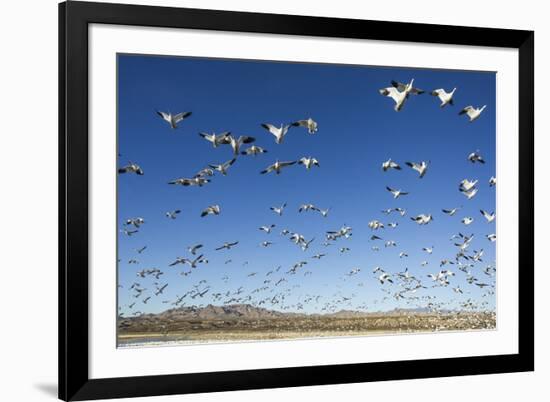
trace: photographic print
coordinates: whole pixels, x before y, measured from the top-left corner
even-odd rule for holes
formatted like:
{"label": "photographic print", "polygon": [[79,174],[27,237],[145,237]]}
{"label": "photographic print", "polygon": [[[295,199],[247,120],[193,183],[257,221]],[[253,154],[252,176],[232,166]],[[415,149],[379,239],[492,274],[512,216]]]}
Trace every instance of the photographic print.
{"label": "photographic print", "polygon": [[496,73],[491,71],[466,71],[376,66],[119,54],[117,61],[118,174],[117,179],[118,281],[117,346],[129,347],[356,336],[491,330],[497,328],[496,299]]}

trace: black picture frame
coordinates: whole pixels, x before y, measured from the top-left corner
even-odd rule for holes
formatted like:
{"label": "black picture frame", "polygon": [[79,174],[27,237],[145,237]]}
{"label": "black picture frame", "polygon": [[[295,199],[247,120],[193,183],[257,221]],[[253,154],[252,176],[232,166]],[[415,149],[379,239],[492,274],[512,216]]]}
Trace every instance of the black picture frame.
{"label": "black picture frame", "polygon": [[[527,371],[534,369],[534,32],[528,31],[329,18],[131,5],[109,4],[72,1],[59,4],[59,398],[65,400],[83,400],[299,386]],[[295,35],[513,48],[519,51],[519,261],[519,341],[518,354],[318,366],[100,379],[89,379],[88,322],[88,94],[88,27],[90,23],[158,27],[183,28],[207,30]]]}

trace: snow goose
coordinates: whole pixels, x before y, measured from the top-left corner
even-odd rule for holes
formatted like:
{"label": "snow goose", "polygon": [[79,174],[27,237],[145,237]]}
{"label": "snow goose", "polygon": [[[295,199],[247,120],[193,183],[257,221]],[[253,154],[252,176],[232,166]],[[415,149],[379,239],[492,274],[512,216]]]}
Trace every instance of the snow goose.
{"label": "snow goose", "polygon": [[481,257],[483,256],[484,252],[483,248],[478,251],[475,251],[474,249],[474,255],[470,258],[475,262],[481,262],[483,261]]}
{"label": "snow goose", "polygon": [[143,224],[145,223],[144,219],[140,217],[136,217],[138,218],[131,218],[126,220],[124,224],[128,226],[131,225],[132,225],[137,228],[138,228]]}
{"label": "snow goose", "polygon": [[410,162],[405,162],[407,166],[411,167],[411,168],[419,173],[419,178],[423,178],[426,172],[427,172],[428,166],[430,162],[421,161],[420,163]]}
{"label": "snow goose", "polygon": [[205,184],[210,182],[210,180],[205,178],[201,176],[195,176],[197,177],[189,178],[178,178],[167,183],[173,185],[192,186],[197,186],[201,187]]}
{"label": "snow goose", "polygon": [[471,181],[467,179],[463,179],[460,183],[459,186],[459,190],[464,192],[465,191],[469,191],[475,187],[478,182],[478,180],[475,180]]}
{"label": "snow goose", "polygon": [[227,175],[227,171],[232,164],[236,161],[236,158],[234,158],[230,160],[225,162],[225,163],[217,165],[211,164],[212,165],[208,165],[213,169],[220,172],[223,176]]}
{"label": "snow goose", "polygon": [[204,132],[200,132],[199,135],[203,138],[211,143],[212,143],[213,147],[216,148],[220,145],[225,144],[227,144],[227,137],[232,133],[228,132],[224,132],[217,135],[215,133],[209,134]]}
{"label": "snow goose", "polygon": [[318,167],[320,166],[318,161],[316,158],[310,157],[302,157],[302,158],[298,160],[298,164],[303,164],[308,171],[312,166],[316,166]]}
{"label": "snow goose", "polygon": [[399,224],[395,222],[391,222],[387,224],[388,226],[388,227],[392,228],[396,228],[398,225]]}
{"label": "snow goose", "polygon": [[259,154],[265,153],[269,152],[263,148],[262,148],[258,146],[254,145],[241,152],[242,155],[251,155],[255,156]]}
{"label": "snow goose", "polygon": [[342,254],[351,250],[349,247],[341,247],[339,250],[341,254]]}
{"label": "snow goose", "polygon": [[400,190],[393,189],[388,186],[386,186],[387,191],[388,191],[392,194],[394,199],[396,199],[403,195],[407,195],[409,194],[408,192],[404,192]]}
{"label": "snow goose", "polygon": [[462,207],[457,207],[450,209],[442,209],[442,212],[449,215],[449,216],[453,216],[463,207],[461,206]]}
{"label": "snow goose", "polygon": [[434,247],[432,246],[430,247],[424,247],[421,249],[429,254],[432,254],[433,252]]}
{"label": "snow goose", "polygon": [[314,238],[312,238],[312,239],[308,241],[304,239],[301,243],[302,243],[301,245],[302,251],[306,251],[309,247],[311,243],[316,239]]}
{"label": "snow goose", "polygon": [[267,234],[271,233],[271,231],[276,225],[274,224],[272,224],[268,226],[266,225],[259,227],[259,230],[266,232]]}
{"label": "snow goose", "polygon": [[319,259],[319,260],[323,257],[327,255],[323,253],[318,253],[320,254],[316,254],[312,256],[312,258]]}
{"label": "snow goose", "polygon": [[437,96],[440,100],[441,102],[440,107],[442,108],[446,106],[447,104],[454,105],[453,100],[453,96],[457,88],[453,88],[453,90],[449,93],[444,90],[445,89],[439,88],[441,89],[436,89],[431,92],[432,97],[433,96]]}
{"label": "snow goose", "polygon": [[277,214],[277,215],[282,216],[284,208],[287,206],[286,202],[279,207],[270,207],[270,211],[271,210]]}
{"label": "snow goose", "polygon": [[319,208],[318,208],[314,205],[310,203],[311,204],[303,204],[300,206],[298,211],[299,213],[309,211],[319,211]]}
{"label": "snow goose", "polygon": [[392,98],[396,104],[394,107],[394,111],[400,111],[409,95],[410,94],[421,94],[425,92],[421,90],[412,86],[415,79],[412,79],[409,84],[405,84],[394,81],[391,81],[392,87],[383,88],[379,90],[379,93],[384,96]]}
{"label": "snow goose", "polygon": [[384,272],[378,278],[381,284],[384,284],[386,281],[390,283],[393,283],[393,281],[391,278],[391,274]]}
{"label": "snow goose", "polygon": [[203,217],[204,217],[211,214],[214,215],[219,215],[221,211],[220,206],[218,205],[210,205],[212,206],[208,206],[205,210],[202,211],[200,216]]}
{"label": "snow goose", "polygon": [[393,240],[390,240],[386,241],[384,245],[386,248],[389,247],[397,247],[397,243]]}
{"label": "snow goose", "polygon": [[224,142],[225,144],[229,144],[231,146],[234,155],[239,155],[240,151],[240,147],[244,144],[246,144],[251,143],[255,141],[255,137],[245,136],[242,135],[237,138],[231,135],[229,135],[225,137]]}
{"label": "snow goose", "polygon": [[414,79],[411,79],[410,83],[407,84],[398,82],[393,80],[391,82],[392,87],[393,87],[402,92],[404,92],[417,95],[424,94],[422,93],[426,92],[418,88],[413,87]]}
{"label": "snow goose", "polygon": [[211,177],[214,175],[214,171],[212,169],[208,168],[204,168],[198,172],[197,173],[194,177],[194,178],[201,177]]}
{"label": "snow goose", "polygon": [[494,212],[490,213],[486,211],[482,210],[480,210],[480,213],[484,216],[488,223],[489,223],[495,220],[496,216],[496,215]]}
{"label": "snow goose", "polygon": [[119,174],[130,173],[134,173],[138,175],[143,175],[144,173],[140,166],[134,163],[130,162],[126,166],[119,168],[118,171]]}
{"label": "snow goose", "polygon": [[178,124],[179,123],[183,120],[188,117],[193,113],[189,112],[183,112],[175,114],[174,115],[169,112],[156,111],[157,114],[164,120],[169,124],[172,129],[176,129]]}
{"label": "snow goose", "polygon": [[167,218],[172,219],[176,219],[177,215],[181,213],[181,210],[177,209],[179,210],[170,211],[166,212],[165,215]]}
{"label": "snow goose", "polygon": [[328,212],[329,213],[331,208],[326,208],[328,209],[318,209],[318,210],[322,217],[326,218],[328,216]]}
{"label": "snow goose", "polygon": [[195,244],[197,245],[190,246],[186,249],[193,255],[195,255],[197,250],[203,247],[203,245],[201,244]]}
{"label": "snow goose", "polygon": [[492,176],[489,180],[489,186],[491,187],[496,186],[496,177]]}
{"label": "snow goose", "polygon": [[382,163],[382,168],[384,172],[389,171],[387,170],[391,169],[401,170],[401,167],[395,162],[390,158],[391,159],[389,159]]}
{"label": "snow goose", "polygon": [[406,212],[406,210],[402,208],[398,208],[400,207],[394,209],[394,210],[399,213],[402,217],[405,216]]}
{"label": "snow goose", "polygon": [[417,223],[417,224],[422,225],[427,225],[431,220],[432,222],[433,218],[431,214],[420,214],[415,217],[413,217],[409,218]]}
{"label": "snow goose", "polygon": [[473,198],[476,194],[477,194],[478,190],[477,188],[471,188],[473,189],[462,191],[462,193],[469,199]]}
{"label": "snow goose", "polygon": [[197,268],[197,264],[202,263],[206,261],[207,263],[207,261],[202,258],[205,257],[201,254],[193,260],[192,260],[185,258],[183,259],[183,263],[186,264],[190,265],[191,268]]}
{"label": "snow goose", "polygon": [[486,107],[486,105],[484,105],[480,108],[474,108],[474,107],[470,105],[468,106],[467,106],[459,112],[459,116],[465,114],[469,117],[469,121],[472,122],[479,118],[481,114]]}
{"label": "snow goose", "polygon": [[281,173],[282,168],[296,164],[296,161],[292,161],[280,162],[279,160],[275,160],[277,161],[259,173],[261,174],[265,174],[274,171],[277,175]]}
{"label": "snow goose", "polygon": [[405,252],[400,252],[399,254],[399,258],[409,257],[407,256],[409,255]]}
{"label": "snow goose", "polygon": [[126,235],[131,237],[134,234],[140,232],[136,229],[137,230],[131,230],[123,229],[121,230],[120,231],[120,232],[125,234]]}
{"label": "snow goose", "polygon": [[405,92],[401,92],[395,88],[393,87],[387,87],[379,90],[379,93],[383,96],[389,97],[393,99],[396,104],[395,103],[394,109],[396,112],[400,111],[403,106],[406,99],[407,99],[407,95]]}
{"label": "snow goose", "polygon": [[370,240],[371,241],[379,240],[383,240],[382,238],[376,235],[371,235]]}
{"label": "snow goose", "polygon": [[299,127],[300,126],[307,128],[309,134],[315,134],[318,130],[318,123],[311,118],[307,119],[299,120],[291,124],[291,126]]}
{"label": "snow goose", "polygon": [[372,230],[377,230],[383,228],[384,228],[384,224],[381,222],[377,220],[373,220],[368,223],[368,227]]}
{"label": "snow goose", "polygon": [[272,242],[268,241],[264,241],[259,244],[263,247],[267,247],[273,244]]}
{"label": "snow goose", "polygon": [[479,150],[476,150],[476,151],[469,154],[467,159],[472,163],[474,163],[478,162],[484,164],[485,164],[485,162],[481,155],[480,156]]}
{"label": "snow goose", "polygon": [[471,225],[469,224],[473,223],[474,219],[475,218],[469,217],[465,217],[460,221],[465,225]]}
{"label": "snow goose", "polygon": [[240,242],[236,241],[234,242],[226,242],[221,246],[215,249],[217,251],[225,249],[229,249],[228,250],[235,246]]}
{"label": "snow goose", "polygon": [[486,235],[487,239],[492,242],[495,242],[496,240],[496,234],[492,233],[494,234],[490,234]]}
{"label": "snow goose", "polygon": [[271,124],[267,123],[264,123],[260,125],[274,136],[275,136],[275,140],[276,144],[280,144],[282,143],[285,136],[288,132],[290,127],[292,126],[288,125],[285,125],[281,124],[281,126],[277,127]]}

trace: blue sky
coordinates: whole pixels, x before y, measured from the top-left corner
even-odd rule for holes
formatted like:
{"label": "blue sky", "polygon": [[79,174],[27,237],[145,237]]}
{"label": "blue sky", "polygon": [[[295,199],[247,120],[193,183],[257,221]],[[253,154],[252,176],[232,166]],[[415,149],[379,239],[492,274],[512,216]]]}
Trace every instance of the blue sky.
{"label": "blue sky", "polygon": [[[383,310],[406,305],[393,299],[380,303],[384,293],[371,271],[376,265],[393,274],[407,268],[427,286],[432,286],[427,273],[438,273],[440,259],[453,259],[457,250],[448,239],[454,233],[476,234],[469,251],[484,249],[484,261],[471,270],[482,282],[493,283],[481,270],[495,259],[495,243],[490,243],[484,235],[495,232],[495,223],[487,223],[478,210],[495,211],[495,188],[488,187],[488,179],[495,174],[495,73],[337,65],[118,55],[118,128],[119,166],[133,160],[146,172],[143,176],[128,174],[118,176],[118,205],[119,229],[127,218],[143,217],[146,223],[131,237],[119,233],[119,306],[126,315],[133,311],[156,312],[172,307],[168,303],[204,279],[211,292],[202,299],[185,300],[187,304],[212,304],[211,293],[233,291],[243,285],[245,296],[262,285],[267,271],[283,266],[273,280],[285,276],[290,282],[253,295],[256,301],[290,288],[285,304],[294,305],[310,295],[321,295],[320,304],[303,306],[309,312],[342,295],[355,295],[346,309],[368,304],[370,310]],[[240,156],[226,176],[216,175],[210,183],[200,188],[167,185],[174,178],[190,177],[210,163],[222,163],[234,157],[228,145],[215,148],[197,134],[201,131],[253,136],[268,153],[254,157]],[[438,99],[427,94],[411,97],[400,112],[393,111],[393,101],[377,93],[393,79],[405,83],[414,77],[416,86],[426,90],[457,87],[453,105],[440,109]],[[450,287],[420,290],[417,295],[436,295],[439,301],[475,299],[485,300],[494,308],[494,297],[480,297],[485,291],[466,283],[464,274],[455,267]],[[292,128],[282,144],[275,144],[274,137],[261,127],[260,123],[287,123],[312,116],[319,123],[319,132],[310,136],[305,128]],[[209,261],[185,278],[178,273],[189,270],[188,266],[167,267],[177,257],[191,257],[185,247],[198,243],[205,244],[201,251]],[[308,171],[301,165],[290,166],[279,175],[258,173],[276,160],[298,160],[305,155],[317,158],[321,166]],[[153,296],[155,278],[137,278],[136,271],[155,267],[165,272],[158,283],[169,283],[163,295]],[[285,228],[316,239],[305,253],[279,233]],[[353,236],[322,247],[325,231],[339,229],[344,223],[353,227]],[[193,112],[173,131],[154,111]],[[479,193],[470,201],[457,190],[460,180],[479,179]],[[488,106],[478,120],[471,123],[457,112],[467,105]],[[432,161],[428,172],[422,180],[404,161]],[[397,242],[398,246],[373,252],[371,234]],[[327,219],[314,212],[298,213],[298,206],[306,202],[331,210]],[[432,213],[435,219],[428,226],[419,226],[409,218],[421,213]],[[212,204],[221,205],[221,215],[200,218],[201,210]],[[383,172],[380,164],[389,158],[400,163],[404,170]],[[373,232],[367,225],[373,219],[400,225]],[[142,298],[134,298],[128,288],[136,280],[146,289]],[[473,164],[467,161],[468,153],[479,150],[487,164]],[[396,200],[384,189],[388,185],[411,193]],[[407,216],[381,214],[382,208],[405,207]],[[302,259],[309,263],[295,275],[281,275]],[[241,243],[232,250],[214,251],[221,243],[237,240]],[[454,217],[445,216],[440,209],[464,206]],[[166,218],[164,212],[180,208],[182,212],[175,221]],[[268,207],[289,204],[281,218]],[[271,235],[260,231],[259,225],[277,224]],[[357,267],[362,269],[358,275],[342,280],[344,274]],[[455,295],[450,288],[457,285],[470,294]],[[476,220],[466,227],[459,220],[468,215]],[[436,247],[431,256],[420,250],[427,245]],[[310,257],[319,252],[328,254],[321,261]],[[264,239],[275,243],[267,249],[259,245]],[[340,255],[339,247],[350,247],[350,252]],[[398,258],[400,250],[409,253],[409,258]],[[147,249],[140,255],[134,250],[146,245]],[[152,296],[147,305],[140,302],[145,296]],[[140,264],[126,263],[134,257]],[[136,305],[132,311],[127,305],[135,301]],[[267,303],[263,307],[279,309]],[[419,266],[426,259],[429,266]],[[220,279],[229,276],[227,283]]]}

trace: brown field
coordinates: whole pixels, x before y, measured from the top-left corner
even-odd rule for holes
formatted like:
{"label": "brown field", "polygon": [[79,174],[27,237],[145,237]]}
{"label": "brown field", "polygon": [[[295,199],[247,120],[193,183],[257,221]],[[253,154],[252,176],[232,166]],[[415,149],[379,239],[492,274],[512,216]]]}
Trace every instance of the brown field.
{"label": "brown field", "polygon": [[137,320],[128,319],[119,323],[118,340],[119,346],[137,346],[149,343],[158,344],[165,342],[190,343],[225,342],[305,338],[347,336],[366,336],[386,333],[390,334],[424,332],[482,330],[496,328],[496,318],[494,313],[463,313],[434,314],[427,313],[409,314],[372,314],[360,317],[344,317],[302,316],[261,319],[210,319],[206,320],[194,319],[181,321]]}

